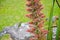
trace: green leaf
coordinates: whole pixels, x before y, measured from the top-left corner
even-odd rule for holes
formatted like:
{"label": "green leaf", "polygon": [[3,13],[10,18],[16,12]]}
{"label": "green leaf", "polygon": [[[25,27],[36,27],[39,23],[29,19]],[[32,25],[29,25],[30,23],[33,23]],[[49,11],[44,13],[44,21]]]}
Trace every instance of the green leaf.
{"label": "green leaf", "polygon": [[60,8],[60,0],[56,0],[56,2],[59,8]]}
{"label": "green leaf", "polygon": [[[59,12],[59,16],[58,14],[59,18],[57,29],[56,36],[56,40],[60,40],[60,11]],[[60,8],[58,9],[60,10]]]}
{"label": "green leaf", "polygon": [[60,4],[60,0],[57,0],[59,4]]}
{"label": "green leaf", "polygon": [[53,4],[50,12],[49,20],[48,27],[48,31],[49,31],[47,36],[47,40],[52,40],[52,22],[53,12],[54,8],[55,0],[53,0]]}

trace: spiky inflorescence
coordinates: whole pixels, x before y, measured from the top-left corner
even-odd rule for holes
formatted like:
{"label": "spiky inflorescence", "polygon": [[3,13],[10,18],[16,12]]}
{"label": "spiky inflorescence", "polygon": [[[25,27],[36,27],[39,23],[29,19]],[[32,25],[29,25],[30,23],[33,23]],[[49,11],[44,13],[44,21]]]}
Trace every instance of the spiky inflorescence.
{"label": "spiky inflorescence", "polygon": [[[43,9],[43,5],[42,5],[40,0],[27,0],[26,4],[27,8],[27,11],[31,13],[26,15],[26,16],[31,19],[32,19],[32,21],[28,23],[31,24],[30,27],[29,31],[28,29],[27,31],[35,35],[33,36],[35,37],[31,37],[30,40],[43,40],[41,39],[46,40],[42,38],[44,37],[44,36],[47,32],[47,31],[43,29],[44,24],[45,20],[44,21],[45,15],[40,11]],[[34,24],[35,26],[36,27],[33,26]]]}

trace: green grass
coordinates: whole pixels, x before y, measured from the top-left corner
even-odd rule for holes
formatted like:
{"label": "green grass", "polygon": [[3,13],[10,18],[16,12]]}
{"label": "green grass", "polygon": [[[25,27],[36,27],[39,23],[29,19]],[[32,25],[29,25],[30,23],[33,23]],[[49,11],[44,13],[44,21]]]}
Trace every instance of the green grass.
{"label": "green grass", "polygon": [[[25,14],[27,14],[26,10],[24,9],[26,9],[25,2],[24,0],[0,0],[0,31],[4,29],[2,28],[5,28],[5,26],[9,26],[21,21],[24,22],[28,21],[28,20],[25,16]],[[9,37],[3,37],[2,40],[4,39],[4,40],[8,38]],[[26,19],[27,19],[27,20],[26,21]]]}
{"label": "green grass", "polygon": [[3,27],[14,24],[14,23],[22,21],[22,22],[26,22],[27,20],[26,21],[27,17],[26,19],[25,15],[27,13],[25,9],[26,8],[25,3],[25,1],[23,0],[17,0],[19,1],[15,0],[7,0],[3,1],[1,0],[0,11],[0,30],[4,28]]}
{"label": "green grass", "polygon": [[[29,13],[26,11],[26,6],[25,5],[26,1],[24,0],[0,0],[0,32],[5,26],[9,26],[21,21],[23,22],[27,22],[29,19],[25,17],[25,14]],[[52,4],[52,0],[41,0],[43,5],[44,5],[44,9],[42,11],[46,16],[47,17],[48,17],[51,9]],[[54,11],[54,15],[58,15],[58,9],[59,11],[57,4],[55,4]],[[3,37],[2,40],[4,39],[8,40],[7,37],[8,39],[7,35],[6,37]]]}

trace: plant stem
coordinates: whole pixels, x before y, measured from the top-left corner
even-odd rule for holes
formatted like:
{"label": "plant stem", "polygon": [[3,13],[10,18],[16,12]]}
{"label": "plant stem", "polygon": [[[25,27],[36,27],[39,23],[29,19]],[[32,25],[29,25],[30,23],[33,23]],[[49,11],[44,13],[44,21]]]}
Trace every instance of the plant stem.
{"label": "plant stem", "polygon": [[60,8],[60,5],[57,0],[56,1],[56,2],[59,8]]}
{"label": "plant stem", "polygon": [[53,0],[53,4],[50,12],[49,20],[48,27],[48,31],[49,31],[47,36],[47,40],[52,40],[52,22],[53,12],[54,8],[55,0]]}
{"label": "plant stem", "polygon": [[[56,40],[60,40],[60,11],[59,12],[59,16],[58,14],[59,17],[57,29],[56,36]],[[60,8],[58,9],[60,10]]]}

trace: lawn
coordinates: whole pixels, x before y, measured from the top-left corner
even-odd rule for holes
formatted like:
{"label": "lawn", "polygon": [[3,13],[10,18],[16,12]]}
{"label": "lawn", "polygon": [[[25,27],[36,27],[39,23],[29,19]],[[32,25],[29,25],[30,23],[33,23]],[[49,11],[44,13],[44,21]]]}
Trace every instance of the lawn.
{"label": "lawn", "polygon": [[[2,28],[5,28],[5,26],[10,26],[18,22],[23,21],[21,22],[26,22],[30,20],[26,17],[25,18],[25,14],[29,13],[26,11],[26,7],[25,3],[26,5],[26,0],[0,0],[0,31],[4,29]],[[44,9],[42,11],[46,16],[47,18],[49,16],[50,10],[52,6],[52,0],[47,1],[49,0],[41,0],[43,5],[44,5]],[[55,4],[54,11],[54,15],[58,15],[58,11],[59,13],[58,9],[59,11],[57,4]],[[2,37],[2,40],[6,40],[4,39],[8,40],[10,40],[6,38],[8,38],[6,34],[5,36]]]}

